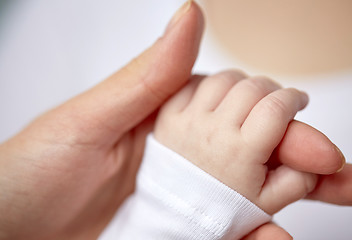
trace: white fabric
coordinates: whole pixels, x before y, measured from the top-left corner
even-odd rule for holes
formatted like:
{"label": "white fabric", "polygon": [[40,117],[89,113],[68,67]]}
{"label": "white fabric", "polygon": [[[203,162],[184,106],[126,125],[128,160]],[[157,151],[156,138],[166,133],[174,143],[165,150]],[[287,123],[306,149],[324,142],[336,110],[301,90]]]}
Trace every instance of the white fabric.
{"label": "white fabric", "polygon": [[[0,12],[0,111],[1,115],[0,142],[10,138],[41,113],[91,87],[117,70],[151,44],[162,32],[169,19],[177,8],[182,4],[182,0],[167,1],[155,0],[130,0],[126,1],[110,0],[97,1],[91,0],[28,0],[0,1],[4,3]],[[352,132],[352,112],[349,107],[352,103],[352,70],[344,72],[337,72],[321,75],[302,76],[289,78],[272,76],[284,86],[296,87],[309,93],[310,101],[308,109],[298,114],[298,119],[314,126],[329,136],[340,148],[346,156],[352,156],[351,138]],[[311,201],[301,201],[286,208],[275,215],[275,221],[299,239],[307,240],[316,239],[333,239],[346,240],[351,239],[352,229],[350,225],[352,213],[352,207],[335,206]],[[253,70],[234,60],[220,48],[210,30],[203,40],[200,54],[193,72],[215,73],[224,69],[236,67],[247,71],[251,75],[264,73]],[[346,159],[352,164],[352,158]],[[329,222],[325,221],[328,216]]]}
{"label": "white fabric", "polygon": [[144,158],[137,179],[136,192],[127,200],[104,233],[100,236],[100,240],[119,239],[154,239],[200,239],[204,240],[211,239],[238,239],[264,223],[270,221],[271,217],[248,200],[176,153],[159,143],[150,135],[147,140]]}

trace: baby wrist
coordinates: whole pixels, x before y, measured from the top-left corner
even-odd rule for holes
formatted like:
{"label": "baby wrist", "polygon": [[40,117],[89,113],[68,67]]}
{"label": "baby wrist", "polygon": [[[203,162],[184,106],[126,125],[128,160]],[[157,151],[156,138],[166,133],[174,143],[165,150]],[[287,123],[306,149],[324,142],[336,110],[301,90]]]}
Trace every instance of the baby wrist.
{"label": "baby wrist", "polygon": [[142,188],[147,194],[151,194],[162,204],[166,205],[172,210],[177,212],[178,216],[185,221],[189,222],[195,235],[205,233],[211,237],[205,239],[239,239],[261,225],[271,220],[271,216],[267,214],[253,203],[240,194],[219,181],[190,162],[178,154],[156,141],[152,135],[148,135],[144,158],[137,180],[137,189]]}

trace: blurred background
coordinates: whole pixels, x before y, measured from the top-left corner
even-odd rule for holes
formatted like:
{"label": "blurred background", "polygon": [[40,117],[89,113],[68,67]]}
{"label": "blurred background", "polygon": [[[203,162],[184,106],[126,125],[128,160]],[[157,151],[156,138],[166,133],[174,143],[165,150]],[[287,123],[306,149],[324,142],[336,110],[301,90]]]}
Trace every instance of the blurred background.
{"label": "blurred background", "polygon": [[[127,0],[102,0],[98,1],[88,0],[0,0],[0,143],[12,136],[38,115],[96,84],[121,67],[151,44],[161,35],[169,19],[184,1],[178,0]],[[310,104],[307,109],[297,115],[297,119],[304,121],[325,133],[345,154],[347,161],[351,162],[352,150],[352,127],[351,123],[352,113],[352,0],[299,0],[293,1],[271,0],[266,1],[238,0],[199,0],[207,17],[207,27],[199,58],[193,71],[210,74],[228,68],[240,68],[250,73],[270,76],[287,87],[295,87],[307,91],[311,99]],[[296,239],[330,239],[349,240],[352,235],[352,207],[342,207],[308,201],[301,201],[282,210],[273,220],[290,232]]]}

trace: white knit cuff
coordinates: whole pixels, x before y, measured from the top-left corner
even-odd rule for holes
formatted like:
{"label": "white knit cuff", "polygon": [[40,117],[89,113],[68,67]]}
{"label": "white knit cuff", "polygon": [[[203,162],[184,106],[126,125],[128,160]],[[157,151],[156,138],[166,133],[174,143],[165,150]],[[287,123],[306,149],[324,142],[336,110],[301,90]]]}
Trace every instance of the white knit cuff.
{"label": "white knit cuff", "polygon": [[137,188],[144,188],[139,190],[141,190],[157,196],[161,203],[176,211],[187,220],[197,224],[195,225],[213,237],[208,239],[239,239],[247,234],[259,226],[271,220],[271,216],[266,213],[239,193],[230,188],[196,166],[178,154],[156,141],[152,135],[148,135],[144,157],[137,180]]}

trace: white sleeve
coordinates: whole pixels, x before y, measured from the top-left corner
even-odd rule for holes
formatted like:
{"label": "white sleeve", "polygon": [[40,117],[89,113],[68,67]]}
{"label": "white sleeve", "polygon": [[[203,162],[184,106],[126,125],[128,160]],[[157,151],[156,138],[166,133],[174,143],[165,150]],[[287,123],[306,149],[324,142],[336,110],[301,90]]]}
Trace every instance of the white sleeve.
{"label": "white sleeve", "polygon": [[135,193],[126,200],[111,223],[99,239],[104,240],[115,240],[119,239],[128,240],[150,239],[154,240],[187,239],[211,240],[216,239],[238,239],[264,223],[272,220],[270,216],[240,194],[225,185],[176,153],[156,141],[153,137],[149,134],[142,164],[138,175]]}

